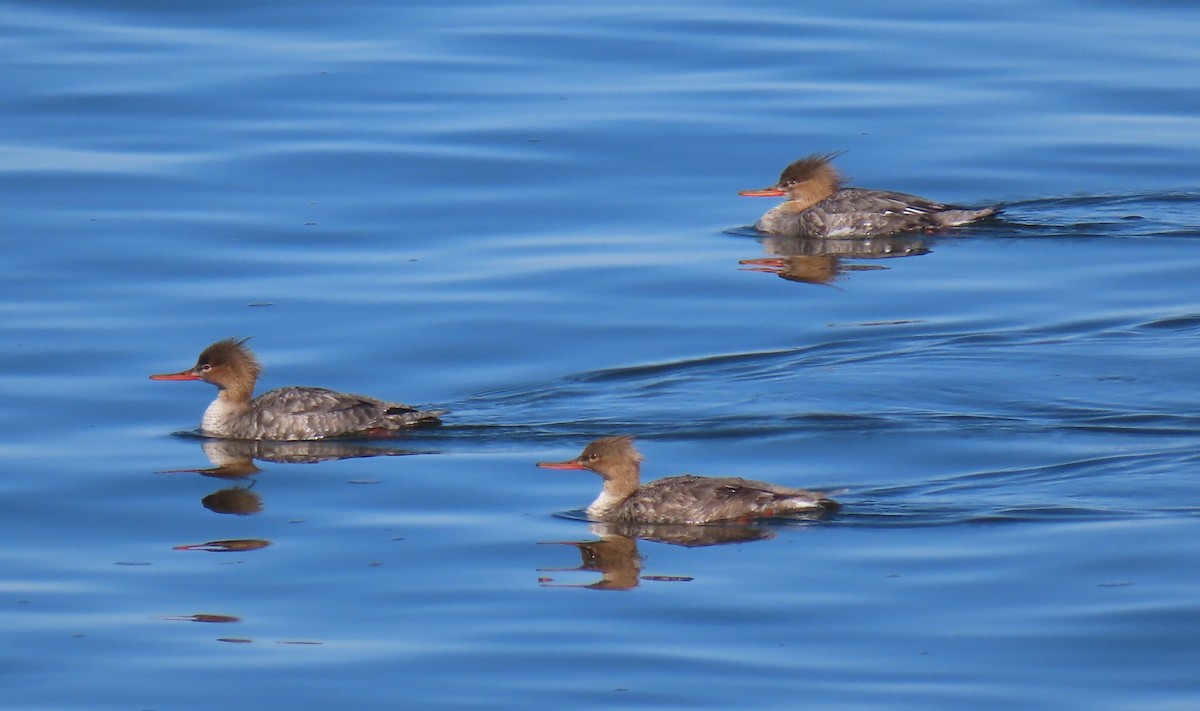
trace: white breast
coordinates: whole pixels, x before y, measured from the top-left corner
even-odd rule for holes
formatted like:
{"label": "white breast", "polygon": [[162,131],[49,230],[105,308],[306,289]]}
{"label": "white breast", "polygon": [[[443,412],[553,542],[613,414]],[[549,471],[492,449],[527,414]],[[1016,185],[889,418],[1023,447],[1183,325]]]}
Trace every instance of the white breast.
{"label": "white breast", "polygon": [[219,397],[208,406],[202,418],[201,428],[202,434],[221,437],[233,437],[234,425],[238,417],[244,415],[244,408],[237,407]]}

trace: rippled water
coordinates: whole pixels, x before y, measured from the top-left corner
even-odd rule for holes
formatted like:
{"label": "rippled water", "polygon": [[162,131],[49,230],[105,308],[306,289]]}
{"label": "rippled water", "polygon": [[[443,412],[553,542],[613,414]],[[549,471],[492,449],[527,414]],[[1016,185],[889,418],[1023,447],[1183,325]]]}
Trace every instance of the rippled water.
{"label": "rippled water", "polygon": [[[20,709],[535,706],[674,708],[917,707],[1190,708],[1199,702],[1198,533],[1200,270],[1200,11],[1180,3],[816,4],[801,14],[775,4],[651,3],[588,6],[535,2],[385,7],[371,5],[0,3],[5,138],[1,140],[0,372],[6,476],[0,480],[2,706]],[[146,374],[186,368],[207,343],[246,335],[268,368],[262,386],[320,385],[453,409],[444,426],[385,442],[239,447],[188,436],[213,393],[207,385],[148,382]],[[617,530],[580,519],[599,486],[592,474],[538,470],[534,461],[572,456],[593,437],[636,433],[650,478],[685,472],[737,475],[835,491],[844,508],[835,516],[697,531]],[[772,202],[737,198],[804,153],[847,149],[837,162],[857,183],[972,205],[1005,204],[1003,218],[946,234],[828,243],[766,239],[747,228]]]}

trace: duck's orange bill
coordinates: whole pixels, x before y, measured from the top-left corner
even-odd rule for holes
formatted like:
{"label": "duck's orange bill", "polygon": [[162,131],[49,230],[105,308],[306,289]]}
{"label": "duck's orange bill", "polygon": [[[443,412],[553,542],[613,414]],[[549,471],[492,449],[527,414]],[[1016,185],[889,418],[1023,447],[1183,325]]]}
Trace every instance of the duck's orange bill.
{"label": "duck's orange bill", "polygon": [[535,465],[542,468],[561,470],[582,470],[587,468],[577,460],[568,460],[570,461],[558,462],[539,462]]}
{"label": "duck's orange bill", "polygon": [[186,381],[201,379],[200,377],[190,370],[186,370],[178,373],[168,374],[151,374],[148,379],[155,380]]}
{"label": "duck's orange bill", "polygon": [[756,189],[739,191],[738,196],[757,197],[777,197],[784,196],[785,192],[783,190],[776,187],[769,187],[771,188]]}

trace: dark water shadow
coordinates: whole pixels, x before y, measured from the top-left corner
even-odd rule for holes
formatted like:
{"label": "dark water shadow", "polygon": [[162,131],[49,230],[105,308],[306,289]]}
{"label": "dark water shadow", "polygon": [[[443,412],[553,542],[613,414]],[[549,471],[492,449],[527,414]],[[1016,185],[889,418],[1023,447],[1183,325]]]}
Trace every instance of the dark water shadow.
{"label": "dark water shadow", "polygon": [[[822,342],[781,349],[709,354],[694,357],[581,372],[547,382],[493,390],[454,404],[464,421],[446,423],[439,435],[506,438],[532,442],[633,432],[644,438],[722,438],[792,432],[800,428],[814,432],[985,429],[1021,429],[1033,432],[1079,429],[1133,433],[1189,433],[1200,429],[1200,416],[1178,412],[1126,413],[1109,407],[1040,400],[1005,405],[1007,409],[973,412],[900,409],[869,412],[797,412],[778,409],[727,413],[692,407],[683,416],[665,406],[662,419],[642,407],[638,419],[621,416],[634,409],[619,406],[623,400],[670,402],[688,392],[727,393],[733,398],[758,389],[772,390],[813,373],[850,365],[915,361],[969,362],[973,358],[994,359],[997,352],[1039,349],[1056,345],[1086,346],[1089,342],[1125,341],[1132,337],[1152,337],[1155,332],[1200,333],[1200,314],[1188,313],[1130,324],[1123,315],[1083,318],[1032,327],[974,330],[974,324],[945,324],[847,325]],[[498,421],[495,412],[503,412],[507,421]]]}
{"label": "dark water shadow", "polygon": [[1024,199],[1004,203],[1004,211],[993,223],[981,223],[984,236],[1000,236],[1012,238],[1097,238],[1200,237],[1200,191],[1169,191],[1152,193],[1133,193],[1090,196],[1086,195]]}
{"label": "dark water shadow", "polygon": [[723,413],[692,407],[681,417],[678,410],[665,406],[660,416],[644,407],[621,407],[623,400],[671,404],[670,397],[686,393],[724,391],[740,396],[755,389],[772,390],[817,373],[851,365],[941,361],[960,363],[980,359],[984,366],[997,352],[1039,349],[1049,346],[1115,342],[1167,333],[1185,337],[1200,334],[1200,311],[1183,312],[1130,323],[1127,314],[1065,315],[1061,321],[1017,327],[969,322],[928,323],[918,322],[831,324],[829,335],[818,342],[765,350],[721,352],[572,373],[542,381],[500,387],[447,403],[454,412],[440,426],[405,430],[392,439],[324,440],[305,442],[264,442],[209,439],[189,430],[175,435],[199,441],[212,454],[213,468],[185,470],[213,476],[244,476],[259,470],[252,462],[307,463],[358,457],[434,454],[465,439],[480,443],[500,441],[538,443],[629,433],[645,438],[719,439],[792,432],[799,428],[816,432],[970,429],[1079,430],[1134,433],[1185,434],[1200,429],[1200,415],[1174,412],[1141,413],[1061,402],[1025,401],[1017,411],[950,412],[879,409],[873,412],[799,412],[788,410]]}
{"label": "dark water shadow", "polygon": [[[1108,453],[1042,466],[976,471],[886,487],[865,487],[853,490],[833,525],[861,527],[938,527],[1005,523],[1107,521],[1200,515],[1200,504],[1192,499],[1158,495],[1148,498],[1144,489],[1157,471],[1166,476],[1182,471],[1200,472],[1200,441],[1157,450],[1115,454]],[[1159,505],[1148,505],[1148,500],[1158,500]]]}

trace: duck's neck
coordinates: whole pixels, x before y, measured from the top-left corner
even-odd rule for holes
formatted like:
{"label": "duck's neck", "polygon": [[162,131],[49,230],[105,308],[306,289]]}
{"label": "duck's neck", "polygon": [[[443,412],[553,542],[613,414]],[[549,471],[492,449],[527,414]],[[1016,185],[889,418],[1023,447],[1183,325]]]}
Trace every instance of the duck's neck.
{"label": "duck's neck", "polygon": [[217,396],[207,408],[202,418],[201,431],[209,436],[230,437],[236,436],[238,424],[247,420],[252,408],[253,382],[249,382],[249,386],[238,384],[220,388]]}
{"label": "duck's neck", "polygon": [[588,507],[587,512],[591,518],[598,520],[606,520],[619,508],[621,504],[638,490],[640,479],[640,465],[636,462],[622,462],[602,474],[604,481],[602,491],[593,503]]}
{"label": "duck's neck", "polygon": [[217,401],[224,403],[227,408],[248,407],[253,398],[255,383],[253,379],[239,379],[219,388]]}

